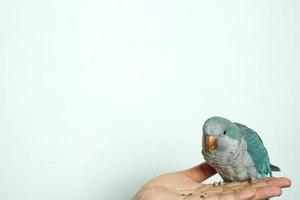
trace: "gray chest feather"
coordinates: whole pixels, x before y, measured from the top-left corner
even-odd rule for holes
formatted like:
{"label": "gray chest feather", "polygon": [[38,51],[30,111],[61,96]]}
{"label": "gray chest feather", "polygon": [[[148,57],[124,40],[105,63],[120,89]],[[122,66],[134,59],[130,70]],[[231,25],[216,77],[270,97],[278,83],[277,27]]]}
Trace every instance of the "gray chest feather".
{"label": "gray chest feather", "polygon": [[247,180],[250,178],[255,178],[259,175],[258,174],[253,161],[246,149],[247,147],[245,142],[238,146],[240,147],[238,149],[231,151],[228,152],[230,153],[209,153],[204,151],[202,152],[205,160],[213,167],[214,167],[219,174],[220,174],[224,181],[228,182],[235,181],[242,181]]}

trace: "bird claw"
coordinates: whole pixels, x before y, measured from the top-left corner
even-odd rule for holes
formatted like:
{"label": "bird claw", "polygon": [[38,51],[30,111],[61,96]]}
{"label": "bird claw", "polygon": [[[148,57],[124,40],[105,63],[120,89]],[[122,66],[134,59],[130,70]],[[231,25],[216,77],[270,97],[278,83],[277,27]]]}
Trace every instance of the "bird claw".
{"label": "bird claw", "polygon": [[250,177],[248,180],[248,184],[251,185],[255,182],[256,179],[254,177]]}
{"label": "bird claw", "polygon": [[213,187],[220,186],[222,185],[222,181],[218,181],[220,182],[215,182],[213,183]]}

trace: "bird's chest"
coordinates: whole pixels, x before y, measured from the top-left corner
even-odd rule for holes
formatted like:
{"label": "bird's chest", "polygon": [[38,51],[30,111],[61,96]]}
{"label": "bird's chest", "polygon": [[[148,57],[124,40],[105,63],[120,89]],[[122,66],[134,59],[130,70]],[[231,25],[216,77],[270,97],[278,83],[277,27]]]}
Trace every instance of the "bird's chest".
{"label": "bird's chest", "polygon": [[253,161],[251,157],[248,153],[247,150],[246,152],[240,153],[236,155],[234,156],[236,157],[225,156],[220,158],[216,157],[212,159],[210,159],[209,164],[214,167],[219,174],[220,174],[224,181],[243,181],[248,179],[252,177],[257,177],[257,172]]}

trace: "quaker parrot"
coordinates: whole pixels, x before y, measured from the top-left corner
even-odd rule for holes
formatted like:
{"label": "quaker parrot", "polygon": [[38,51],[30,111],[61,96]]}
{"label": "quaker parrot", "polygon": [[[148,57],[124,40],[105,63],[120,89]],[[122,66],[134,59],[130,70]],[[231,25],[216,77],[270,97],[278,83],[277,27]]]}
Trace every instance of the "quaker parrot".
{"label": "quaker parrot", "polygon": [[207,163],[213,167],[220,175],[225,182],[241,181],[257,179],[272,176],[272,171],[281,171],[277,166],[271,164],[267,151],[261,139],[257,133],[243,124],[232,122],[230,120],[220,117],[211,117],[205,121],[203,128],[202,151],[203,156]]}

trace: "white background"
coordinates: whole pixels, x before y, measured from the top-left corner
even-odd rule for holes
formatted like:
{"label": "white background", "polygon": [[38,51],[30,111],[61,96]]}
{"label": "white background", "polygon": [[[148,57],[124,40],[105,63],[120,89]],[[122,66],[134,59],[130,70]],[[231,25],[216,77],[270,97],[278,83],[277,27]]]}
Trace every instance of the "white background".
{"label": "white background", "polygon": [[[32,0],[0,0],[0,200],[95,200],[101,199],[118,200],[130,199],[139,188],[150,178],[163,173],[189,168],[203,161],[201,153],[201,129],[204,121],[209,117],[219,115],[245,124],[258,132],[264,141],[270,155],[271,161],[283,170],[275,176],[289,176],[293,182],[293,188],[285,190],[282,198],[291,200],[299,198],[300,177],[299,124],[300,114],[299,71],[300,59],[300,3],[296,0],[211,1],[197,0],[180,1],[162,0],[112,0],[106,1],[86,0],[54,0],[50,1]],[[216,176],[212,181],[221,179]]]}

